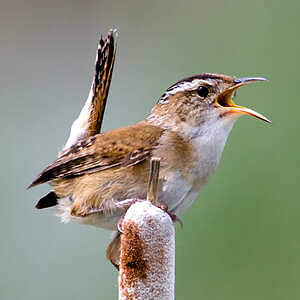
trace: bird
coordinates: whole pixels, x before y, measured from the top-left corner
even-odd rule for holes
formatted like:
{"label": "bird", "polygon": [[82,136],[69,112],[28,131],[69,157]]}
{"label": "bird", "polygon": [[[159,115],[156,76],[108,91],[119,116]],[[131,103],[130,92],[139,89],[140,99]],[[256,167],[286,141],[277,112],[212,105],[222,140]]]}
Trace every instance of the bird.
{"label": "bird", "polygon": [[[214,73],[200,73],[180,80],[166,89],[156,103],[148,116],[135,124],[101,133],[101,125],[115,58],[115,50],[112,31],[104,42],[101,37],[99,45],[94,78],[89,98],[78,119],[74,122],[69,140],[57,159],[41,172],[29,187],[31,187],[48,182],[53,189],[36,203],[36,208],[40,209],[53,206],[57,206],[57,213],[64,222],[74,221],[116,231],[118,223],[134,199],[146,199],[150,159],[156,156],[161,159],[158,186],[158,201],[166,206],[169,212],[179,217],[188,209],[198,196],[199,192],[217,168],[227,139],[236,120],[243,115],[250,115],[271,124],[269,119],[253,110],[236,104],[234,99],[237,89],[254,82],[267,81],[262,77],[237,77]],[[120,246],[120,234],[118,230],[107,250],[107,256],[112,263],[117,266],[119,262]]]}

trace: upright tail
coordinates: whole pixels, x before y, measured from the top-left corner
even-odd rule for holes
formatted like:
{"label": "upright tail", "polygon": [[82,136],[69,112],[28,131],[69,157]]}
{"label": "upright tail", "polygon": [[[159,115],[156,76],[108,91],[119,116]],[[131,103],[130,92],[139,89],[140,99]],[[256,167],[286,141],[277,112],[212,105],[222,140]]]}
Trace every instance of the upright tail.
{"label": "upright tail", "polygon": [[69,148],[81,139],[92,136],[101,132],[102,123],[108,95],[115,60],[116,50],[116,45],[115,36],[116,30],[109,30],[106,37],[104,39],[101,37],[98,44],[97,54],[96,55],[95,68],[93,80],[90,92],[86,102],[78,118],[74,122],[67,142],[65,145],[63,151],[59,154],[61,155]]}

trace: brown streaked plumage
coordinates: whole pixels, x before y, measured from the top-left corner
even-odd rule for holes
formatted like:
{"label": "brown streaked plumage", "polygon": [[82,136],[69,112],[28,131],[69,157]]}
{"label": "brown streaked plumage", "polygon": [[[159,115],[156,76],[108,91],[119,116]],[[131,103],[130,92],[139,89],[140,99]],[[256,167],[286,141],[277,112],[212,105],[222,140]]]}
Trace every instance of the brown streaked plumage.
{"label": "brown streaked plumage", "polygon": [[77,120],[73,124],[69,138],[59,156],[63,155],[66,150],[75,144],[80,140],[92,136],[101,132],[102,123],[112,76],[114,66],[116,51],[116,43],[114,35],[117,30],[109,30],[108,34],[103,40],[102,36],[99,41],[96,57],[94,74],[92,84],[88,98]]}
{"label": "brown streaked plumage", "polygon": [[116,52],[116,46],[114,38],[114,30],[110,30],[104,40],[101,36],[99,43],[96,59],[95,68],[95,72],[92,87],[93,92],[92,111],[94,111],[90,114],[89,123],[87,134],[87,137],[92,136],[96,134],[101,132],[101,127],[102,123],[107,100],[114,65]]}
{"label": "brown streaked plumage", "polygon": [[[113,206],[112,199],[123,200],[133,198],[144,198],[146,194],[149,165],[149,158],[161,152],[162,164],[161,178],[170,176],[174,164],[183,169],[186,164],[192,167],[193,161],[193,149],[190,143],[186,143],[176,132],[167,132],[159,127],[151,125],[145,120],[134,125],[100,134],[82,141],[73,146],[40,174],[30,187],[49,181],[53,187],[58,198],[70,197],[77,200],[72,204],[71,215],[83,217],[92,214],[109,212]],[[183,172],[182,176],[189,181],[188,175]],[[167,149],[172,149],[168,154]]]}
{"label": "brown streaked plumage", "polygon": [[29,187],[39,184],[57,179],[71,178],[79,175],[88,174],[111,168],[129,167],[142,161],[148,157],[156,145],[163,131],[161,128],[148,124],[145,121],[138,124],[114,130],[101,134],[96,135],[82,140],[73,146],[43,171],[33,183]]}
{"label": "brown streaked plumage", "polygon": [[[232,99],[236,89],[250,82],[266,80],[258,77],[238,78],[220,74],[202,73],[179,81],[166,90],[145,120],[130,126],[100,133],[101,125],[115,57],[114,39],[111,32],[105,42],[100,42],[100,50],[96,64],[96,70],[91,94],[78,119],[74,122],[69,140],[57,159],[40,174],[29,187],[48,182],[54,190],[41,199],[35,207],[44,208],[58,204],[58,211],[64,221],[75,220],[88,224],[110,229],[115,229],[120,218],[126,211],[133,199],[145,199],[146,197],[150,158],[155,156],[161,159],[158,187],[158,201],[168,206],[170,212],[180,216],[192,203],[197,197],[199,192],[219,163],[227,138],[236,119],[243,114],[251,115],[269,122],[265,117],[247,108],[236,105]],[[116,236],[106,252],[108,256],[115,265],[118,261],[120,236]]]}

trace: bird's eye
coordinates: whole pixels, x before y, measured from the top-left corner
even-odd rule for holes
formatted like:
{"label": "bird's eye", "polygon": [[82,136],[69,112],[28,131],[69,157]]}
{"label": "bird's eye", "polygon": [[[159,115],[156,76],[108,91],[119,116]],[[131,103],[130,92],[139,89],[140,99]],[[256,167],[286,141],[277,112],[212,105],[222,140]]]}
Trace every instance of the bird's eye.
{"label": "bird's eye", "polygon": [[197,90],[197,94],[201,97],[206,98],[209,93],[209,91],[207,87],[203,86],[199,86]]}

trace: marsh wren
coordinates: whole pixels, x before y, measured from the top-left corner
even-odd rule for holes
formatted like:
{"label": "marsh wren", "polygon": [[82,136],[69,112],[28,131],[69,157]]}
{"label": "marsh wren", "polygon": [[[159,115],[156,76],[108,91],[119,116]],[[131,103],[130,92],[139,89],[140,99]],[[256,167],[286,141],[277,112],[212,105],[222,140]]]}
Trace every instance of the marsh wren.
{"label": "marsh wren", "polygon": [[[270,123],[267,118],[251,109],[236,105],[233,101],[233,95],[237,89],[249,83],[267,80],[260,77],[250,77],[238,78],[220,74],[202,73],[181,80],[169,87],[158,100],[148,117],[134,125],[109,131],[104,133],[99,133],[99,128],[90,134],[71,139],[56,161],[46,168],[30,186],[31,187],[42,183],[49,182],[53,190],[36,204],[37,209],[57,205],[61,217],[64,222],[72,220],[109,229],[116,230],[116,226],[120,218],[126,211],[129,199],[146,199],[149,159],[154,156],[161,158],[161,162],[158,193],[159,202],[165,204],[172,213],[180,217],[197,197],[199,192],[219,163],[228,136],[237,118],[243,115],[250,115]],[[109,82],[105,85],[106,89],[100,93],[106,99],[109,85],[110,77],[106,76]],[[117,241],[108,252],[117,250]],[[107,253],[111,260],[114,254]],[[74,128],[78,127],[78,121]]]}

